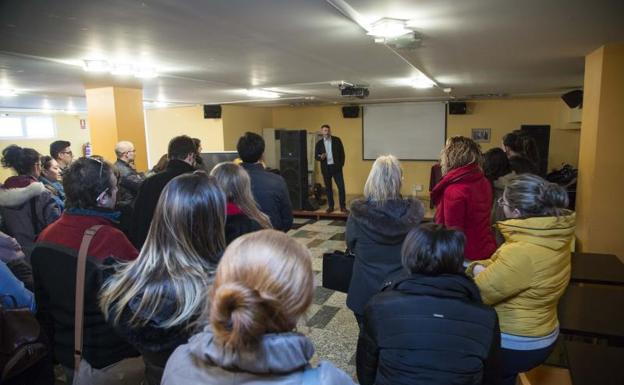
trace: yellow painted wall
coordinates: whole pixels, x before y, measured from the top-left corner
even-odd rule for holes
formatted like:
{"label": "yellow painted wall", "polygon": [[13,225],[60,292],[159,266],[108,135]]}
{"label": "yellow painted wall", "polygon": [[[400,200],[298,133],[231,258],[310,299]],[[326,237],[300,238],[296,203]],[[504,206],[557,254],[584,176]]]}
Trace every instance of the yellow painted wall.
{"label": "yellow painted wall", "polygon": [[[481,144],[484,151],[496,146],[500,146],[504,134],[520,127],[521,124],[551,124],[551,140],[549,162],[550,168],[559,166],[563,161],[577,166],[579,138],[579,130],[562,130],[566,125],[562,118],[567,107],[559,98],[539,98],[535,99],[513,99],[476,101],[470,103],[471,113],[466,115],[449,115],[447,123],[447,136],[458,135],[470,136],[471,128],[492,128],[492,142]],[[328,123],[332,128],[333,134],[341,138],[345,147],[346,157],[344,173],[347,194],[361,194],[365,182],[373,162],[362,160],[362,119],[343,119],[340,106],[324,106],[322,107],[282,107],[273,109],[273,127],[299,128],[314,132],[318,130],[323,123]],[[423,185],[425,195],[428,188],[430,171],[433,162],[419,161],[403,161],[404,175],[404,183],[402,193],[406,195],[411,194],[414,185]]]}
{"label": "yellow painted wall", "polygon": [[145,131],[145,127],[143,105],[143,89],[115,87],[115,113],[117,124],[117,141],[129,141],[133,143],[136,151],[135,156],[135,165],[137,170],[144,171],[148,170]]}
{"label": "yellow painted wall", "polygon": [[[70,141],[72,145],[71,147],[75,157],[82,156],[82,145],[90,140],[89,132],[89,128],[83,129],[80,128],[80,119],[86,119],[86,116],[60,114],[56,114],[54,118],[56,129],[56,134],[55,138],[45,139],[13,140],[0,140],[0,151],[11,144],[16,144],[22,147],[26,147],[33,148],[38,151],[43,155],[49,155],[49,146],[53,141],[62,139]],[[14,174],[11,169],[0,168],[0,181],[4,182],[5,179]],[[25,113],[8,113],[18,115],[29,115]],[[40,114],[29,114],[32,115],[42,115]]]}
{"label": "yellow painted wall", "polygon": [[223,123],[221,119],[203,119],[203,106],[199,106],[158,109],[146,110],[145,117],[149,159],[149,167],[152,167],[167,150],[168,143],[174,137],[180,135],[186,135],[200,139],[204,151],[224,151]]}
{"label": "yellow painted wall", "polygon": [[224,149],[228,151],[236,150],[236,145],[240,137],[247,131],[255,132],[262,135],[262,129],[273,127],[272,114],[272,110],[268,108],[225,105],[222,108],[223,133],[224,141]]}
{"label": "yellow painted wall", "polygon": [[624,101],[624,44],[606,45],[586,56],[585,65],[584,94],[584,105],[579,162],[579,182],[577,192],[577,229],[578,243],[580,250],[588,252],[611,253],[624,257],[624,239],[621,234],[624,227],[624,213],[621,202],[617,197],[619,192],[624,191],[624,180],[621,176],[624,168],[624,158],[621,152],[624,135],[623,125],[624,113],[621,106]]}

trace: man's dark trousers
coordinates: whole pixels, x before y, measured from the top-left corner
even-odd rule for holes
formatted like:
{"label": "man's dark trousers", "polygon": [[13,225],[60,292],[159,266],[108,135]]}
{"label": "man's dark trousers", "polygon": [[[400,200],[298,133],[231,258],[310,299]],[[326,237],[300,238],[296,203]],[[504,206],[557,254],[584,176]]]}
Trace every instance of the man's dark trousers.
{"label": "man's dark trousers", "polygon": [[332,183],[332,178],[334,179],[338,189],[339,195],[339,200],[340,208],[346,208],[346,202],[344,180],[343,176],[342,167],[334,165],[327,165],[327,172],[323,174],[324,181],[326,188],[326,192],[328,200],[328,208],[334,209],[334,201]]}

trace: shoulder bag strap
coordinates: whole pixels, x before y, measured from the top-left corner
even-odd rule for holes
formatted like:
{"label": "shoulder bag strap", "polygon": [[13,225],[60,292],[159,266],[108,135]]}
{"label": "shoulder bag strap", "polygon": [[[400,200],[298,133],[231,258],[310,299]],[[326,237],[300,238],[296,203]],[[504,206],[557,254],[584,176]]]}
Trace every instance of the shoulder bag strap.
{"label": "shoulder bag strap", "polygon": [[96,233],[103,225],[94,225],[86,230],[82,239],[77,258],[76,279],[75,306],[75,322],[74,345],[74,375],[76,375],[82,358],[83,336],[84,304],[84,293],[85,275],[87,255],[88,249],[91,242]]}

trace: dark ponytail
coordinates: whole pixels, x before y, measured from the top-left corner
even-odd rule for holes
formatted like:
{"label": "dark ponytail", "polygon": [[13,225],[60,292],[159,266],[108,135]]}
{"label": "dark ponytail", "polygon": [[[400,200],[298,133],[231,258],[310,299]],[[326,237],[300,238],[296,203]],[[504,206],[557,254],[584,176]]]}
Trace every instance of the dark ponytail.
{"label": "dark ponytail", "polygon": [[10,145],[3,150],[1,162],[3,167],[8,168],[12,168],[20,175],[24,175],[32,173],[36,163],[40,161],[40,154],[35,150],[31,148],[22,148],[16,145]]}

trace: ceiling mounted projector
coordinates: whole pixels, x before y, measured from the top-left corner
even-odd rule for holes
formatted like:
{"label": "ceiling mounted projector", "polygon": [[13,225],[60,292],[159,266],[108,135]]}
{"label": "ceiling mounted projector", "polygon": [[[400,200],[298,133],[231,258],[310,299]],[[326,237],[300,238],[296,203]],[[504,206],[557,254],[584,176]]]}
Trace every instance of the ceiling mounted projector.
{"label": "ceiling mounted projector", "polygon": [[342,97],[353,97],[363,99],[369,96],[369,91],[367,87],[354,85],[341,84],[339,87]]}

